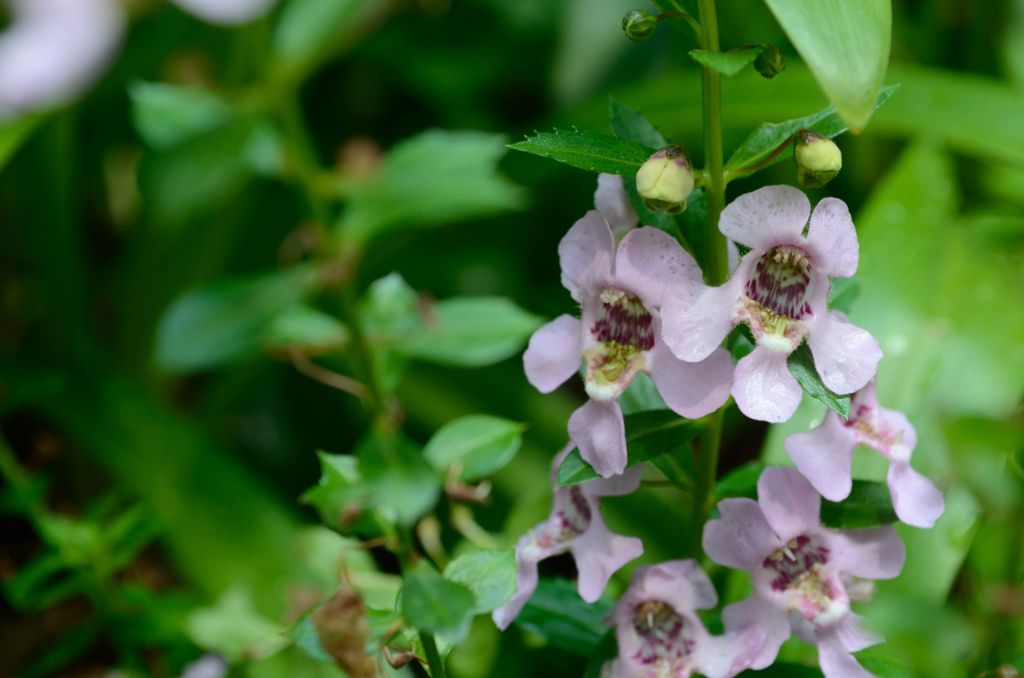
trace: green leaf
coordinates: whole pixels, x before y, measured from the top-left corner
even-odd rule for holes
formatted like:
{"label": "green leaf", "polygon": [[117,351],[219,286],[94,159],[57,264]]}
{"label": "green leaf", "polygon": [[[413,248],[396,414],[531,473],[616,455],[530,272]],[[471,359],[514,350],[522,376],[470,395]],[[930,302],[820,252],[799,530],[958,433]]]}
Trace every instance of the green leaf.
{"label": "green leaf", "polygon": [[298,647],[315,660],[333,663],[333,658],[323,649],[314,620],[314,615],[321,606],[317,605],[302,615],[298,621],[286,631],[285,635],[291,639]]}
{"label": "green leaf", "polygon": [[850,495],[840,503],[822,500],[821,511],[822,524],[835,528],[865,528],[894,523],[897,519],[893,508],[890,491],[886,483],[860,480],[854,480]]}
{"label": "green leaf", "polygon": [[444,578],[466,586],[473,594],[476,602],[474,609],[477,614],[485,614],[501,606],[513,596],[516,590],[517,565],[514,550],[482,550],[464,554],[449,563],[444,572]]}
{"label": "green leaf", "polygon": [[716,483],[715,492],[716,500],[735,497],[757,498],[757,482],[766,465],[760,461],[753,461],[731,470]]}
{"label": "green leaf", "polygon": [[317,353],[340,349],[348,343],[350,336],[348,328],[336,318],[308,305],[300,304],[288,308],[274,318],[263,334],[262,341],[264,349],[272,351],[297,348],[306,353]]}
{"label": "green leaf", "polygon": [[[704,429],[705,420],[688,420],[668,409],[634,413],[625,417],[625,421],[628,456],[627,466],[651,460],[668,453],[684,450],[688,442]],[[559,485],[572,485],[601,477],[581,457],[578,449],[574,449],[561,464],[558,471]]]}
{"label": "green leaf", "polygon": [[300,501],[314,507],[326,525],[344,534],[356,533],[368,539],[393,533],[393,525],[376,508],[363,508],[365,497],[369,490],[364,484],[355,455],[333,455],[318,451],[321,468],[321,476],[317,485],[309,489],[301,496]]}
{"label": "green leaf", "polygon": [[609,114],[612,130],[616,137],[643,145],[651,149],[659,149],[669,144],[663,136],[641,113],[632,109],[611,96],[609,102]]}
{"label": "green leaf", "polygon": [[219,281],[205,288],[189,293],[175,301],[164,314],[158,327],[155,354],[156,365],[166,372],[183,372],[214,367],[256,355],[260,352],[262,335],[271,327],[274,320],[291,307],[300,303],[317,285],[317,278],[312,268],[299,268],[250,277]]}
{"label": "green leaf", "polygon": [[222,654],[230,661],[237,661],[244,657],[251,659],[268,656],[281,649],[287,642],[281,634],[278,625],[264,617],[254,609],[251,598],[246,591],[238,586],[224,592],[214,605],[196,610],[189,615],[185,623],[185,631],[189,639],[201,648]]}
{"label": "green leaf", "polygon": [[800,385],[804,392],[823,403],[845,419],[849,417],[850,395],[838,395],[832,392],[822,381],[814,365],[813,356],[804,342],[788,357],[787,364],[790,371]]}
{"label": "green leaf", "polygon": [[521,446],[525,424],[487,415],[468,415],[450,422],[434,434],[424,449],[424,457],[437,469],[443,472],[457,462],[461,467],[460,477],[467,482],[472,482],[493,474],[510,462]]}
{"label": "green leaf", "polygon": [[272,48],[277,67],[287,73],[296,73],[300,75],[333,52],[340,50],[356,37],[361,26],[378,8],[372,0],[289,0],[284,6],[278,18],[272,40]]}
{"label": "green leaf", "polygon": [[131,100],[133,125],[146,144],[153,148],[161,150],[170,148],[197,135],[211,130],[227,122],[234,115],[231,107],[214,93],[206,90],[163,83],[137,82],[129,86],[129,96]]}
{"label": "green leaf", "polygon": [[0,125],[0,168],[3,168],[14,154],[29,137],[43,119],[40,115],[20,118]]}
{"label": "green leaf", "polygon": [[283,147],[277,131],[270,123],[259,119],[233,118],[222,124],[197,134],[167,149],[147,152],[143,157],[139,171],[139,188],[153,219],[161,227],[178,226],[192,218],[207,214],[222,206],[239,193],[249,180],[260,174],[274,174],[282,164]]}
{"label": "green leaf", "polygon": [[371,433],[360,443],[358,451],[359,469],[364,481],[368,500],[387,517],[402,525],[409,526],[413,524],[433,507],[440,495],[441,481],[436,473],[410,441],[392,434]]}
{"label": "green leaf", "polygon": [[[790,157],[788,153],[780,153],[769,161],[767,160],[775,150],[787,142],[800,130],[808,129],[827,137],[833,138],[847,131],[848,127],[834,107],[830,106],[809,115],[777,123],[762,123],[747,137],[733,153],[726,164],[726,171],[736,173],[764,163],[762,169]],[[899,86],[890,85],[881,89],[875,102],[873,110],[878,108],[888,100]]]}
{"label": "green leaf", "polygon": [[810,69],[832,104],[854,132],[859,132],[865,127],[871,115],[878,92],[884,80],[889,59],[891,35],[891,8],[889,0],[859,0],[855,3],[844,0],[765,0],[767,4]]}
{"label": "green leaf", "polygon": [[510,148],[555,160],[585,170],[615,174],[633,177],[653,152],[651,148],[640,144],[611,136],[573,129],[539,133],[522,141],[509,145]]}
{"label": "green leaf", "polygon": [[762,51],[760,47],[754,46],[733,49],[725,52],[716,52],[699,49],[690,50],[689,56],[702,65],[710,67],[726,76],[732,76],[738,73],[744,68],[755,61]]}
{"label": "green leaf", "polygon": [[479,132],[431,130],[401,142],[393,148],[377,173],[370,179],[352,183],[347,209],[341,217],[340,227],[348,237],[363,242],[387,229],[399,226],[431,226],[495,214],[519,208],[525,203],[523,190],[497,173],[497,163],[506,152],[503,136]]}
{"label": "green leaf", "polygon": [[584,656],[589,656],[597,647],[606,631],[604,619],[614,606],[610,601],[603,598],[592,604],[585,603],[579,596],[574,584],[564,579],[541,578],[534,594],[514,622],[519,626],[542,637],[553,646]]}
{"label": "green leaf", "polygon": [[437,634],[446,638],[457,644],[467,635],[475,607],[474,594],[466,587],[459,583],[445,579],[425,561],[422,562],[405,575],[405,584],[401,597],[401,611],[407,622],[421,631]]}
{"label": "green leaf", "polygon": [[539,318],[522,310],[509,300],[495,297],[457,297],[439,302],[428,313],[425,330],[399,340],[394,346],[395,350],[414,358],[447,365],[474,367],[496,363],[519,353],[528,338],[542,323]]}

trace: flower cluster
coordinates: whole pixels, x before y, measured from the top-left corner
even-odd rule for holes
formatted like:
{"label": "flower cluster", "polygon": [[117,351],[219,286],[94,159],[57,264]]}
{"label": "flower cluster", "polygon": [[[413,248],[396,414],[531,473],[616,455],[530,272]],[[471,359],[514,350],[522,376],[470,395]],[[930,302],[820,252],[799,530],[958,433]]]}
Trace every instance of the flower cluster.
{"label": "flower cluster", "polygon": [[[788,436],[784,445],[797,468],[767,468],[757,482],[757,501],[743,498],[719,501],[719,516],[703,525],[703,549],[711,561],[750,573],[754,594],[723,609],[724,634],[710,635],[695,611],[717,606],[715,587],[693,559],[636,568],[632,583],[607,620],[615,625],[620,656],[605,666],[605,676],[732,676],[747,668],[762,669],[774,662],[782,643],[794,633],[818,647],[820,667],[828,678],[869,675],[851,654],[879,642],[850,607],[871,592],[871,580],[897,577],[905,559],[904,545],[891,526],[846,530],[824,528],[819,519],[821,498],[839,502],[851,494],[851,456],[858,443],[868,445],[890,460],[888,482],[897,518],[912,526],[931,527],[944,510],[942,493],[908,464],[917,437],[905,415],[879,406],[874,381],[882,352],[876,339],[827,306],[832,277],[851,277],[858,267],[858,240],[848,207],[840,200],[825,197],[813,209],[804,193],[789,186],[769,186],[739,197],[723,210],[718,228],[746,253],[732,261],[730,280],[718,287],[706,287],[697,263],[675,238],[652,227],[640,226],[619,177],[600,175],[594,209],[574,224],[558,246],[563,284],[581,308],[580,318],[563,314],[533,334],[523,360],[528,381],[542,392],[551,392],[580,371],[588,399],[568,421],[569,446],[553,461],[554,508],[549,519],[523,537],[515,549],[519,570],[517,594],[493,615],[498,627],[507,628],[536,588],[538,560],[571,550],[578,566],[580,595],[589,602],[599,598],[613,573],[644,553],[639,539],[609,533],[599,515],[598,497],[631,493],[640,483],[642,464],[628,465],[624,419],[618,399],[640,371],[647,372],[667,406],[683,417],[698,418],[721,408],[731,395],[743,415],[772,423],[788,420],[802,399],[802,389],[788,368],[788,356],[806,341],[821,382],[837,394],[851,394],[849,418],[830,412],[816,429]],[[602,478],[578,485],[558,486],[557,468],[574,447]],[[734,326],[746,324],[757,346],[735,364],[722,345]]]}

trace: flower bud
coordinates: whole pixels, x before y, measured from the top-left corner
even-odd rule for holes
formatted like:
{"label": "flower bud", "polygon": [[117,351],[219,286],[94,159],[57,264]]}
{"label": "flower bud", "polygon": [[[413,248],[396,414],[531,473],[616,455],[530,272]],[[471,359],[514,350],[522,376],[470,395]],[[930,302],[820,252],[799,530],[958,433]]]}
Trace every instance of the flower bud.
{"label": "flower bud", "polygon": [[822,187],[838,174],[842,166],[842,154],[837,145],[830,138],[808,130],[801,130],[797,135],[797,140],[794,154],[798,170],[798,180],[801,185],[811,187]]}
{"label": "flower bud", "polygon": [[674,214],[683,211],[686,206],[686,201],[694,187],[694,178],[689,159],[684,149],[676,145],[671,145],[658,150],[641,166],[636,176],[637,191],[650,209],[657,211],[668,211]]}
{"label": "flower bud", "polygon": [[641,42],[646,40],[654,34],[657,24],[657,18],[653,15],[646,11],[638,10],[632,10],[625,15],[622,20],[622,29],[629,40],[636,42]]}
{"label": "flower bud", "polygon": [[785,69],[785,57],[779,48],[773,45],[762,45],[760,53],[754,63],[754,67],[761,76],[770,79]]}

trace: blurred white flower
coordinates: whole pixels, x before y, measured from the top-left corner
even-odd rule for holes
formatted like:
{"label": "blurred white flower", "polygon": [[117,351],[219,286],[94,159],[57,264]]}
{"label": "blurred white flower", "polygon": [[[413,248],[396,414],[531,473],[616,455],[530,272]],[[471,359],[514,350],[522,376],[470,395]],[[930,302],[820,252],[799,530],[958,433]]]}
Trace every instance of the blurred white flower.
{"label": "blurred white flower", "polygon": [[267,12],[276,0],[171,0],[183,9],[208,22],[228,25],[245,23],[262,15]]}
{"label": "blurred white flower", "polygon": [[124,14],[116,0],[4,0],[11,14],[11,24],[0,36],[0,119],[9,118],[28,112],[60,105],[79,95],[97,79],[115,52],[125,25]]}

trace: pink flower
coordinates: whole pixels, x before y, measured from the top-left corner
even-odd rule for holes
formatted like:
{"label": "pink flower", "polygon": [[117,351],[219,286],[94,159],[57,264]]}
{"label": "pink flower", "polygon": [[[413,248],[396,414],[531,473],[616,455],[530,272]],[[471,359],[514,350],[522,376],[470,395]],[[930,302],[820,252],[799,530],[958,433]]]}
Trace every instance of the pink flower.
{"label": "pink flower", "polygon": [[569,418],[569,434],[584,458],[604,478],[623,472],[627,459],[623,416],[617,400],[639,371],[647,371],[668,407],[686,418],[699,418],[719,408],[728,397],[732,366],[729,355],[722,349],[713,350],[699,363],[684,362],[674,357],[661,340],[659,309],[666,291],[674,281],[687,280],[692,284],[701,278],[698,266],[673,237],[651,227],[631,230],[617,247],[608,221],[599,211],[591,211],[573,225],[559,245],[563,284],[583,307],[581,320],[564,314],[541,328],[532,336],[523,358],[528,381],[545,394],[555,389],[576,373],[583,360],[585,387],[590,399]]}
{"label": "pink flower", "polygon": [[598,175],[598,187],[595,192],[594,197],[595,208],[607,222],[612,230],[615,237],[619,239],[631,230],[637,226],[639,219],[626,194],[622,176],[602,173]]}
{"label": "pink flower", "polygon": [[250,21],[266,13],[277,0],[173,0],[173,2],[192,14],[208,22],[227,25],[240,24]]}
{"label": "pink flower", "polygon": [[916,442],[916,431],[903,413],[881,407],[877,400],[876,385],[874,380],[851,397],[850,415],[847,421],[831,410],[821,425],[810,431],[791,435],[785,439],[785,448],[799,470],[822,496],[832,501],[840,501],[850,495],[852,452],[859,443],[871,447],[890,460],[887,478],[896,514],[903,523],[919,527],[931,528],[944,509],[943,495],[931,481],[911,468],[909,461]]}
{"label": "pink flower", "polygon": [[97,79],[117,48],[125,23],[122,9],[116,0],[6,0],[13,20],[0,36],[0,119],[11,117],[64,104],[80,94]]}
{"label": "pink flower", "polygon": [[771,468],[764,471],[758,481],[758,502],[747,499],[727,499],[718,503],[721,519],[709,521],[704,528],[703,548],[711,560],[729,567],[747,570],[753,579],[754,595],[725,609],[722,616],[727,630],[737,632],[755,625],[767,633],[764,648],[751,665],[756,670],[772,664],[782,643],[795,631],[805,641],[818,644],[820,665],[827,678],[849,678],[869,675],[850,654],[882,641],[864,629],[860,618],[850,610],[850,596],[843,584],[852,578],[885,579],[897,576],[906,558],[903,544],[891,527],[833,531],[819,525],[820,497],[796,469]]}
{"label": "pink flower", "polygon": [[[739,323],[747,323],[756,341],[756,349],[737,363],[732,393],[740,410],[748,417],[777,423],[789,418],[801,400],[802,390],[787,368],[787,356],[806,339],[822,381],[834,392],[844,394],[859,390],[874,376],[882,353],[877,341],[864,330],[848,323],[842,315],[826,310],[831,277],[851,277],[858,264],[858,239],[847,206],[835,197],[822,199],[811,214],[808,198],[796,188],[771,185],[739,197],[724,209],[718,227],[728,238],[751,248],[725,285],[715,288],[683,284],[666,297],[663,312],[665,342],[676,356],[687,361],[701,361],[716,350],[730,330]],[[807,236],[802,234],[810,218]]]}
{"label": "pink flower", "polygon": [[639,568],[635,571],[632,583],[609,617],[617,626],[619,657],[609,668],[612,678],[687,678],[695,673],[714,678],[733,676],[749,667],[762,649],[765,633],[757,627],[751,627],[743,633],[729,633],[722,637],[710,636],[696,614],[695,610],[712,608],[717,605],[717,596],[711,581],[693,560],[679,560]]}
{"label": "pink flower", "polygon": [[554,490],[553,508],[550,517],[523,536],[516,545],[516,557],[518,568],[516,594],[491,614],[495,623],[502,631],[512,622],[535,591],[538,581],[538,561],[572,551],[578,571],[578,589],[581,597],[589,603],[599,599],[611,575],[627,563],[643,554],[642,540],[610,533],[599,512],[599,498],[605,496],[620,496],[633,492],[640,484],[642,469],[639,465],[620,476],[610,479],[597,479],[577,485],[558,486],[557,469],[573,447],[568,446],[554,458],[552,469],[552,483]]}

